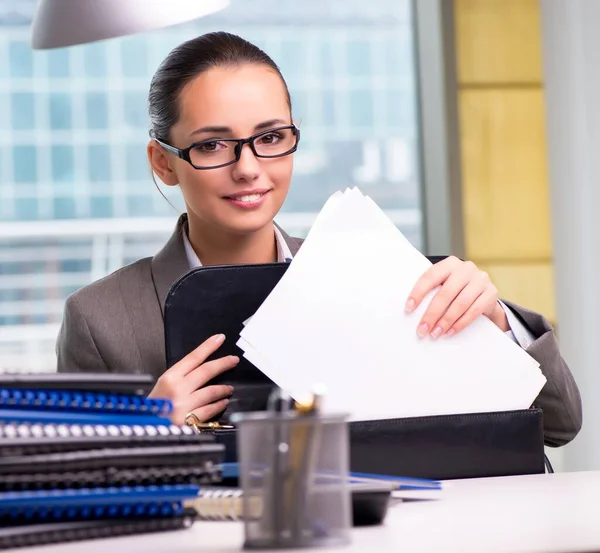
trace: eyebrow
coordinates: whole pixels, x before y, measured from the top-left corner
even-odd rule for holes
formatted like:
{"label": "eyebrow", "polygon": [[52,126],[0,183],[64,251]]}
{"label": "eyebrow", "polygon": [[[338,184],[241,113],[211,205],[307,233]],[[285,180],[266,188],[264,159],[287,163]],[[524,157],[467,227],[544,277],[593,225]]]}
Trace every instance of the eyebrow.
{"label": "eyebrow", "polygon": [[[199,134],[210,133],[220,133],[224,134],[233,132],[231,128],[226,126],[208,126],[197,129],[191,133],[190,132],[190,136],[194,136]],[[265,121],[258,124],[254,127],[254,131],[259,131],[264,130],[279,124],[286,125],[290,123],[282,119],[273,119],[271,120]]]}

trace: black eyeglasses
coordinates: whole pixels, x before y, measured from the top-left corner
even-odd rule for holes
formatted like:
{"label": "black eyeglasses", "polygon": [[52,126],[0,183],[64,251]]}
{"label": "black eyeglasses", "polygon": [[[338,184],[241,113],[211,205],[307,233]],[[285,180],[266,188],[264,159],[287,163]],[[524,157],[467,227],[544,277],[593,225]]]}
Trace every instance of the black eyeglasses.
{"label": "black eyeglasses", "polygon": [[200,170],[220,168],[235,163],[240,159],[243,146],[247,143],[256,157],[261,158],[274,158],[286,156],[296,151],[300,137],[300,131],[294,124],[261,132],[250,137],[241,139],[219,138],[213,138],[195,143],[184,149],[180,149],[170,145],[158,139],[154,139],[164,148],[189,163],[196,169]]}

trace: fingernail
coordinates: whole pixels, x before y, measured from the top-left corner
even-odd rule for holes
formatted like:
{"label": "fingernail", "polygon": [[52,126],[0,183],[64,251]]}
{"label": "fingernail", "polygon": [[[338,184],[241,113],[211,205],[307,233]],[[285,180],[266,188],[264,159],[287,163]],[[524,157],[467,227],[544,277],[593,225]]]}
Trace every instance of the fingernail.
{"label": "fingernail", "polygon": [[240,361],[239,357],[235,356],[231,356],[231,360],[232,362],[237,364]]}
{"label": "fingernail", "polygon": [[223,334],[219,334],[214,337],[216,343],[222,343],[225,339],[225,335]]}
{"label": "fingernail", "polygon": [[429,327],[427,323],[422,323],[418,328],[417,332],[420,337],[424,337],[428,332]]}
{"label": "fingernail", "polygon": [[450,329],[446,332],[446,336],[449,337],[450,337],[455,334],[455,330],[451,328],[452,329]]}
{"label": "fingernail", "polygon": [[409,298],[406,303],[405,308],[405,309],[407,312],[411,312],[414,310],[415,306],[415,300],[411,298]]}
{"label": "fingernail", "polygon": [[439,337],[442,333],[442,328],[438,326],[432,331],[431,335],[434,339]]}

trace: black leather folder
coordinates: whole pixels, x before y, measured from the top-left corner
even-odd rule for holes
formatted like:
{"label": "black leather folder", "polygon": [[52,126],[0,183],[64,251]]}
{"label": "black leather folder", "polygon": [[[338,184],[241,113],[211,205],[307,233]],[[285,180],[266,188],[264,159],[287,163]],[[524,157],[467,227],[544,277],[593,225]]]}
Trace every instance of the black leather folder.
{"label": "black leather folder", "polygon": [[[543,420],[541,410],[533,408],[518,411],[451,415],[350,422],[350,467],[351,471],[439,479],[448,479],[544,473]],[[194,269],[174,283],[167,297],[165,307],[165,334],[167,366],[173,365],[212,335],[223,332],[226,336],[225,342],[212,358],[238,354],[240,361],[237,367],[218,376],[208,384],[224,383],[233,385],[235,390],[227,409],[216,418],[226,423],[232,413],[266,409],[267,400],[275,384],[243,357],[243,353],[236,344],[245,321],[254,314],[286,271],[288,263],[254,265],[210,266]],[[218,431],[217,439],[226,445],[225,461],[236,461],[235,431]]]}

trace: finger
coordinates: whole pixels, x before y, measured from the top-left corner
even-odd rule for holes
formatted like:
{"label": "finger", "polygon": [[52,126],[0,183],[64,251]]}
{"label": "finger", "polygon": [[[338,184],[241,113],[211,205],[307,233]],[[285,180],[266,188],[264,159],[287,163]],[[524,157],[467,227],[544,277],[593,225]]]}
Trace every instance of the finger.
{"label": "finger", "polygon": [[471,276],[467,271],[462,271],[459,269],[451,274],[446,281],[435,294],[417,327],[417,332],[421,338],[431,332],[436,331],[438,322],[442,317],[461,292],[469,283]]}
{"label": "finger", "polygon": [[209,420],[213,418],[227,407],[229,400],[227,399],[223,399],[211,404],[205,405],[192,411],[198,418],[200,422],[204,422]]}
{"label": "finger", "polygon": [[462,262],[455,257],[451,256],[431,266],[419,279],[411,291],[407,299],[405,308],[407,312],[411,312],[418,307],[428,293],[437,286],[443,283],[457,266]]}
{"label": "finger", "polygon": [[438,338],[452,327],[468,310],[485,291],[486,289],[485,283],[480,279],[469,282],[467,284],[454,299],[446,310],[435,324],[429,328],[432,328],[431,335],[434,338]]}
{"label": "finger", "polygon": [[223,399],[228,399],[232,394],[234,389],[233,386],[227,385],[211,385],[197,390],[191,394],[189,401],[189,411],[193,411],[204,406],[214,403]]}
{"label": "finger", "polygon": [[218,375],[238,365],[240,359],[236,356],[226,356],[203,364],[188,373],[184,378],[185,388],[191,391],[196,390],[202,387],[207,383]]}
{"label": "finger", "polygon": [[175,376],[183,377],[184,376],[205,362],[207,358],[215,352],[223,343],[226,337],[222,334],[218,334],[207,339],[195,349],[174,365],[167,371],[172,373]]}
{"label": "finger", "polygon": [[481,294],[473,304],[469,308],[452,326],[446,334],[446,336],[451,336],[463,330],[477,318],[484,313],[484,312],[489,306],[490,302],[496,301],[494,290],[487,290],[482,294]]}

